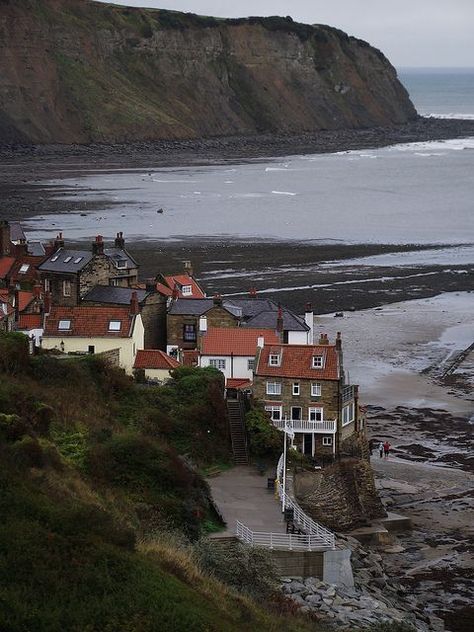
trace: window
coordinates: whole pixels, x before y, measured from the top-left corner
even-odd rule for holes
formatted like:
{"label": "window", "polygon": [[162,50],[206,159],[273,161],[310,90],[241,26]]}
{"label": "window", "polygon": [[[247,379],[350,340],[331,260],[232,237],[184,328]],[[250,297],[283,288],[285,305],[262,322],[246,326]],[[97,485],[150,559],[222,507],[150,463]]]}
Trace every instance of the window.
{"label": "window", "polygon": [[116,267],[118,268],[122,268],[122,269],[127,267],[127,261],[123,259],[116,261]]}
{"label": "window", "polygon": [[323,356],[319,355],[315,355],[312,359],[312,367],[315,368],[323,368]]}
{"label": "window", "polygon": [[113,278],[111,279],[110,280],[110,285],[114,287],[120,286],[119,285],[119,279]]}
{"label": "window", "polygon": [[269,359],[269,365],[272,366],[280,366],[280,355],[278,354],[270,354]]}
{"label": "window", "polygon": [[29,269],[29,264],[22,264],[19,270],[19,273],[23,274],[27,272]]}
{"label": "window", "polygon": [[323,421],[323,408],[321,407],[310,407],[309,410],[309,420],[312,421]]}
{"label": "window", "polygon": [[312,383],[311,386],[311,396],[313,397],[317,397],[321,396],[321,384],[319,383]]}
{"label": "window", "polygon": [[194,324],[184,324],[183,329],[183,340],[186,342],[192,342],[196,341],[196,325]]}
{"label": "window", "polygon": [[49,292],[51,289],[51,284],[50,279],[44,279],[44,288],[45,292]]}
{"label": "window", "polygon": [[58,330],[70,330],[71,326],[71,321],[69,320],[60,320],[58,324]]}
{"label": "window", "polygon": [[89,345],[88,348],[88,353],[90,354],[94,354],[95,352],[95,346],[93,345]]}
{"label": "window", "polygon": [[249,358],[247,362],[247,368],[249,371],[254,369],[255,367],[255,359],[253,358]]}
{"label": "window", "polygon": [[57,260],[59,257],[59,255],[54,255],[51,259],[50,261],[53,262],[57,261]]}
{"label": "window", "polygon": [[282,418],[282,407],[280,406],[265,406],[265,411],[269,413],[272,420],[275,421],[280,421]]}
{"label": "window", "polygon": [[181,288],[181,292],[183,296],[190,295],[192,295],[192,286],[190,285],[183,285]]}
{"label": "window", "polygon": [[74,264],[78,264],[82,261],[83,257],[81,256],[82,257],[78,257],[74,260]]}
{"label": "window", "polygon": [[224,359],[212,359],[208,362],[210,366],[220,370],[222,371],[226,369],[226,360]]}
{"label": "window", "polygon": [[330,436],[323,436],[322,439],[322,445],[325,446],[331,446],[333,443],[333,438]]}
{"label": "window", "polygon": [[72,260],[72,256],[68,256],[64,259],[64,263],[68,263]]}
{"label": "window", "polygon": [[343,407],[342,412],[342,424],[343,426],[348,424],[354,421],[354,414],[355,410],[354,406],[354,402],[352,402],[348,405]]}
{"label": "window", "polygon": [[109,320],[108,330],[111,331],[120,331],[121,327],[121,321],[117,320],[111,320],[110,322]]}
{"label": "window", "polygon": [[300,421],[302,418],[302,408],[300,407],[291,407],[291,420],[294,421]]}
{"label": "window", "polygon": [[292,388],[292,392],[293,396],[299,396],[300,394],[300,384],[298,383],[293,383]]}
{"label": "window", "polygon": [[266,393],[269,395],[281,395],[281,383],[279,382],[267,382],[266,385]]}
{"label": "window", "polygon": [[63,296],[66,297],[70,297],[71,295],[71,281],[67,280],[64,280],[63,283]]}

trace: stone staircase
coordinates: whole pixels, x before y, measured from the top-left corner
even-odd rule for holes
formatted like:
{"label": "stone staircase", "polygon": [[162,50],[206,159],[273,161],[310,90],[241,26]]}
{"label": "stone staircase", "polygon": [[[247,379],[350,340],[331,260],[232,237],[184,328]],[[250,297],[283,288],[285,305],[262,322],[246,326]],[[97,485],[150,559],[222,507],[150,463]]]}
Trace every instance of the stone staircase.
{"label": "stone staircase", "polygon": [[247,465],[249,460],[248,455],[247,441],[245,429],[244,414],[243,408],[239,399],[227,399],[227,406],[234,462],[238,465]]}

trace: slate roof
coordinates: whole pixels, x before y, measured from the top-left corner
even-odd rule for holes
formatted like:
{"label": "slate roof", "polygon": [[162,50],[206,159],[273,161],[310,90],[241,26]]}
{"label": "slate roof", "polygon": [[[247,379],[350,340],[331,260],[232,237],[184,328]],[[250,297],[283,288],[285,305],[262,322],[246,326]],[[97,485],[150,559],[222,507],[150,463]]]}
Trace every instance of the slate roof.
{"label": "slate roof", "polygon": [[180,366],[180,363],[175,359],[160,350],[152,349],[146,349],[144,350],[138,350],[135,360],[134,367],[136,369],[163,369],[168,370],[176,368]]}
{"label": "slate roof", "polygon": [[131,255],[125,250],[121,248],[115,247],[111,247],[107,248],[104,248],[104,254],[109,257],[114,263],[121,260],[127,260],[127,267],[122,269],[124,270],[132,268],[136,268],[138,265]]}
{"label": "slate roof", "polygon": [[[335,345],[295,345],[281,344],[279,345],[265,345],[260,354],[255,371],[256,375],[260,376],[288,378],[307,378],[317,380],[339,380],[339,366],[338,355]],[[281,356],[281,366],[269,366],[269,356],[278,352]],[[323,368],[312,368],[313,356],[324,356]]]}
{"label": "slate roof", "polygon": [[28,241],[27,245],[29,254],[36,257],[41,257],[45,256],[46,252],[44,247],[42,243],[39,241],[35,240],[33,241]]}
{"label": "slate roof", "polygon": [[[246,326],[256,328],[276,329],[277,325],[278,311],[262,311],[243,324]],[[283,328],[286,331],[309,331],[308,325],[297,316],[288,310],[282,308]]]}
{"label": "slate roof", "polygon": [[127,288],[102,285],[96,285],[83,297],[83,302],[89,302],[122,305],[130,305],[130,303],[133,292],[136,292],[139,303],[141,303],[146,297],[148,295],[146,291],[142,289]]}
{"label": "slate roof", "polygon": [[183,299],[178,299],[172,303],[169,309],[169,314],[174,315],[189,315],[200,316],[206,312],[214,306],[213,298],[203,299],[181,298]]}
{"label": "slate roof", "polygon": [[[78,307],[53,307],[50,313],[46,318],[44,336],[61,337],[93,337],[126,338],[131,336],[135,316],[131,314],[128,307],[120,307],[80,306]],[[121,325],[119,330],[109,331],[109,321],[120,321]],[[58,329],[59,321],[70,321],[70,329]]]}
{"label": "slate roof", "polygon": [[201,355],[224,356],[229,356],[232,354],[235,356],[255,356],[258,338],[263,337],[266,344],[279,343],[279,338],[275,332],[267,329],[256,329],[236,327],[222,328],[218,328],[210,327],[207,332],[201,339]]}
{"label": "slate roof", "polygon": [[10,239],[12,242],[16,242],[22,240],[26,240],[26,236],[19,222],[11,222],[9,223],[10,231]]}
{"label": "slate roof", "polygon": [[93,258],[93,253],[89,250],[73,250],[61,248],[56,251],[42,263],[38,266],[38,270],[45,271],[63,273],[75,273],[83,269]]}

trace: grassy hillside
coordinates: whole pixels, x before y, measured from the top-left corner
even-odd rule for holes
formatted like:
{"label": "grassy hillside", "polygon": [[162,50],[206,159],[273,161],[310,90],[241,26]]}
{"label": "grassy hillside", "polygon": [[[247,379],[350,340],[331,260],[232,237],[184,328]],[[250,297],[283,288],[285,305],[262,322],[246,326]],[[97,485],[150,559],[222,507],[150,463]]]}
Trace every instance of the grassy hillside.
{"label": "grassy hillside", "polygon": [[230,455],[224,416],[221,375],[213,370],[181,370],[168,387],[147,388],[135,386],[122,373],[91,357],[61,360],[45,356],[29,358],[21,334],[0,334],[0,565],[0,631],[5,632],[86,632],[212,630],[305,630],[307,624],[261,608],[250,598],[234,592],[200,570],[191,554],[174,545],[170,532],[190,542],[217,525],[208,498],[208,487],[196,469],[228,460]]}

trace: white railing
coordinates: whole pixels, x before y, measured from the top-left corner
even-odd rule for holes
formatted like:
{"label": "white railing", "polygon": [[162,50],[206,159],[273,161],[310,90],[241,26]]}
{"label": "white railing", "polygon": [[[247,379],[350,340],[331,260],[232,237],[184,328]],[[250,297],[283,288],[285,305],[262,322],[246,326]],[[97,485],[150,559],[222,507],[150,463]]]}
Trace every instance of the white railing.
{"label": "white railing", "polygon": [[[309,420],[291,420],[290,422],[292,430],[295,432],[310,432],[335,433],[337,428],[336,420],[311,421]],[[273,425],[278,429],[282,431],[285,427],[285,420],[272,420]]]}
{"label": "white railing", "polygon": [[253,532],[245,525],[239,521],[236,522],[236,534],[240,541],[253,546],[272,549],[295,550],[302,550],[311,551],[327,549],[328,545],[319,538],[321,537],[310,534],[287,534],[260,532]]}
{"label": "white railing", "polygon": [[283,508],[288,508],[293,509],[294,515],[294,522],[303,530],[308,534],[319,539],[320,545],[329,548],[335,548],[335,537],[333,533],[321,525],[317,523],[305,513],[294,499],[287,494],[283,487],[282,483],[284,463],[284,458],[282,453],[277,465],[277,478],[276,482],[278,497],[279,497]]}

